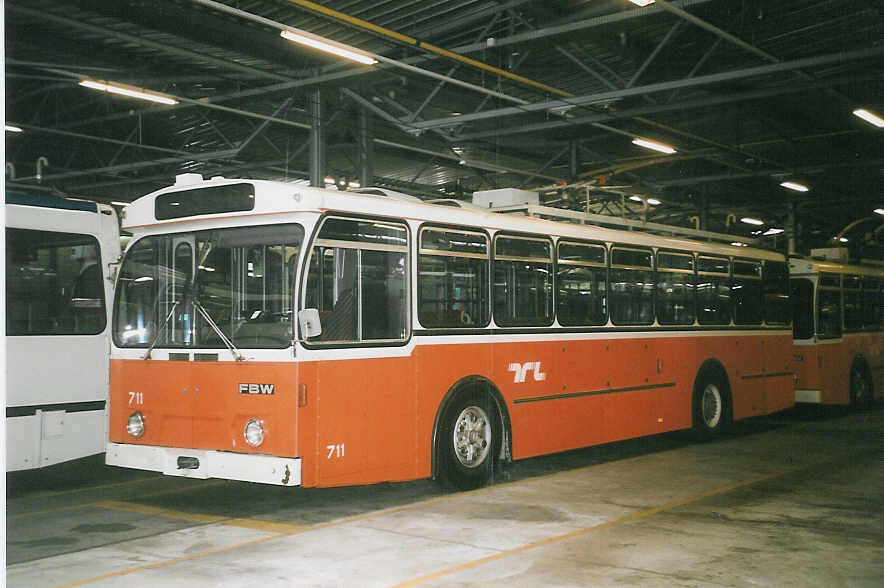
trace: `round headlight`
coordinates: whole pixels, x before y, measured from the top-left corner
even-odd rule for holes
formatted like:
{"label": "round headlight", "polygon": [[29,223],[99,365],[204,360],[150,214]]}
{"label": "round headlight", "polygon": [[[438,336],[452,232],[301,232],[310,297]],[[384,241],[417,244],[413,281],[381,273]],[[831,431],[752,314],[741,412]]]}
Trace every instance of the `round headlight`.
{"label": "round headlight", "polygon": [[143,416],[140,412],[133,412],[128,419],[126,428],[129,435],[136,438],[140,438],[145,432],[145,420]]}
{"label": "round headlight", "polygon": [[244,430],[244,438],[247,444],[253,447],[259,447],[263,442],[265,433],[263,423],[260,419],[250,419],[247,423]]}

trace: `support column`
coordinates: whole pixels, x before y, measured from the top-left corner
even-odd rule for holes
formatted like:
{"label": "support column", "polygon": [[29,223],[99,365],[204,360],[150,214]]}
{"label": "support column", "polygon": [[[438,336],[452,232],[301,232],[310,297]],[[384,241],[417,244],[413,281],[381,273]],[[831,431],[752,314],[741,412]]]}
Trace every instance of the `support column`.
{"label": "support column", "polygon": [[359,150],[359,177],[360,185],[364,187],[370,186],[374,184],[374,162],[373,141],[371,123],[371,114],[365,107],[361,107],[359,111],[358,128],[358,135],[357,139]]}
{"label": "support column", "polygon": [[569,181],[573,182],[576,181],[579,173],[579,161],[578,157],[579,149],[579,143],[576,139],[569,142],[570,151],[569,156]]}
{"label": "support column", "polygon": [[322,93],[320,87],[315,87],[308,92],[308,113],[311,118],[310,139],[310,185],[314,187],[324,187],[324,183],[326,163],[326,138],[323,114]]}
{"label": "support column", "polygon": [[797,223],[796,204],[793,200],[789,205],[787,216],[786,228],[786,232],[788,240],[788,254],[793,254],[797,253]]}

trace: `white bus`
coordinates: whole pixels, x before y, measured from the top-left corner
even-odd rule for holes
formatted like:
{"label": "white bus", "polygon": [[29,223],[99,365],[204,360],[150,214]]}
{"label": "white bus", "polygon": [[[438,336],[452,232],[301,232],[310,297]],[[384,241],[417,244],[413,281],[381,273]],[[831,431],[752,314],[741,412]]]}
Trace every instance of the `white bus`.
{"label": "white bus", "polygon": [[118,260],[120,253],[119,225],[115,211],[109,206],[85,201],[46,196],[29,196],[6,194],[6,328],[7,370],[6,389],[7,471],[33,469],[104,452],[106,437],[105,415],[108,384],[109,324],[107,310],[113,284],[108,278],[109,264]]}

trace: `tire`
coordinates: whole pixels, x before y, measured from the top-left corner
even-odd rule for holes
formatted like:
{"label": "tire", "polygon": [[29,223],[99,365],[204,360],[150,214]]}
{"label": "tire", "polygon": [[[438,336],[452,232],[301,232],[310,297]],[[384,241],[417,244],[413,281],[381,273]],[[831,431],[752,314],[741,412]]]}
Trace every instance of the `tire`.
{"label": "tire", "polygon": [[859,363],[855,363],[851,369],[850,380],[850,405],[853,410],[863,410],[871,408],[873,400],[873,391],[871,381],[868,376],[863,364]]}
{"label": "tire", "polygon": [[494,400],[487,394],[479,390],[458,394],[446,409],[441,421],[438,439],[439,446],[440,472],[447,483],[460,490],[472,490],[485,485],[491,480],[501,441],[501,426],[498,411]]}
{"label": "tire", "polygon": [[718,369],[707,369],[700,372],[697,378],[694,388],[692,405],[693,409],[693,428],[698,437],[703,440],[708,440],[721,436],[731,422],[730,401],[730,392],[726,377]]}

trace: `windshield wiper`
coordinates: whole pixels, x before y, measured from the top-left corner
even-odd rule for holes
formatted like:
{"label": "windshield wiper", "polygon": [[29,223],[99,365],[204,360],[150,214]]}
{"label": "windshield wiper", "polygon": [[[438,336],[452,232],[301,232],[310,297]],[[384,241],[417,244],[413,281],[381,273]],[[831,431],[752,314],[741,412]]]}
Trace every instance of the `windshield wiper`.
{"label": "windshield wiper", "polygon": [[200,314],[224,343],[237,361],[242,361],[246,359],[239,351],[230,339],[225,334],[223,331],[214,321],[198,300],[194,299],[193,304]]}
{"label": "windshield wiper", "polygon": [[151,359],[151,354],[153,349],[159,341],[161,336],[165,334],[167,326],[179,304],[185,299],[186,295],[182,293],[182,296],[179,300],[175,301],[165,319],[154,337],[142,359],[147,360]]}

